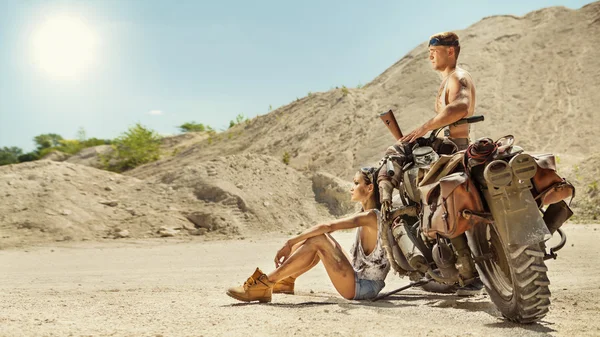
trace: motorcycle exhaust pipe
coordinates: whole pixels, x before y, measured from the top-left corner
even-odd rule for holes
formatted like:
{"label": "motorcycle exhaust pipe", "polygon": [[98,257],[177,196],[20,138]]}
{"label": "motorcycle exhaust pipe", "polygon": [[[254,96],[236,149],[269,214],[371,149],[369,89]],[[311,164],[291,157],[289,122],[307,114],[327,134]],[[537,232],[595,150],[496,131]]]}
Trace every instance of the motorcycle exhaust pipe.
{"label": "motorcycle exhaust pipe", "polygon": [[403,254],[411,267],[415,270],[417,270],[425,274],[429,268],[427,261],[424,256],[414,243],[410,238],[408,234],[404,225],[404,221],[401,220],[399,224],[395,226],[392,230],[392,234],[400,249]]}

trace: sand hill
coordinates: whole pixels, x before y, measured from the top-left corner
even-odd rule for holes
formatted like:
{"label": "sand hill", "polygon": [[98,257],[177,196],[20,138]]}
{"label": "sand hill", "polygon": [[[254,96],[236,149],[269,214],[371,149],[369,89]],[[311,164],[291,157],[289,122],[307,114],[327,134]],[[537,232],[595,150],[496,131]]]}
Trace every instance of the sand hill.
{"label": "sand hill", "polygon": [[336,178],[323,173],[314,175],[312,179],[270,157],[262,155],[242,155],[216,158],[206,162],[181,166],[178,170],[157,179],[139,179],[80,165],[46,160],[0,167],[0,186],[4,187],[0,195],[0,248],[54,241],[112,239],[129,237],[134,238],[208,236],[215,238],[243,237],[248,234],[266,232],[294,234],[311,224],[331,218],[332,214],[347,214],[355,205],[337,202],[335,191],[347,191],[348,187]]}
{"label": "sand hill", "polygon": [[[506,134],[515,134],[518,144],[530,151],[549,152],[585,156],[594,152],[591,140],[599,135],[600,107],[600,60],[591,46],[594,40],[600,42],[600,1],[576,10],[554,7],[532,12],[522,17],[508,16],[488,17],[462,31],[458,31],[462,46],[458,64],[472,73],[478,92],[476,112],[485,116],[487,121],[473,126],[473,138],[485,136],[497,138]],[[433,105],[441,77],[429,68],[427,48],[425,41],[371,82],[360,89],[349,89],[346,95],[342,89],[312,94],[227,131],[218,139],[210,143],[204,141],[190,149],[197,158],[209,158],[216,155],[251,152],[268,154],[280,159],[285,151],[290,153],[292,166],[299,169],[318,167],[348,180],[356,167],[379,160],[382,151],[394,140],[375,115],[392,108],[403,130],[407,132],[433,116]]]}
{"label": "sand hill", "polygon": [[[99,149],[92,149],[61,162],[44,161],[0,167],[0,186],[8,186],[0,194],[0,247],[56,240],[197,235],[213,237],[242,236],[258,232],[294,233],[315,222],[345,214],[355,209],[348,199],[347,182],[358,167],[376,162],[393,139],[376,115],[389,109],[393,109],[403,130],[407,132],[433,116],[433,104],[440,79],[427,62],[427,47],[425,41],[361,89],[338,89],[312,94],[214,136],[191,134],[174,137],[163,143],[163,159],[120,175],[93,168]],[[478,94],[476,113],[486,116],[486,122],[472,126],[473,139],[484,136],[496,138],[506,134],[516,135],[517,144],[532,152],[552,152],[560,155],[560,170],[579,187],[575,205],[579,219],[590,219],[599,214],[597,185],[599,161],[594,141],[600,134],[600,94],[600,62],[593,47],[595,41],[600,42],[600,1],[576,10],[554,7],[532,12],[522,17],[508,16],[488,17],[459,33],[462,46],[459,64],[473,74]],[[283,165],[282,158],[287,154],[291,165]]]}

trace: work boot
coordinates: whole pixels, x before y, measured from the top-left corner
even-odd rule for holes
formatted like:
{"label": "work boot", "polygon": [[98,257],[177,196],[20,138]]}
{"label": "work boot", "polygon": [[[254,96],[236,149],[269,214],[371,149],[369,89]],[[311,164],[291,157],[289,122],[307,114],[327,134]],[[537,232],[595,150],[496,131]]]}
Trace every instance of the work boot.
{"label": "work boot", "polygon": [[229,288],[226,293],[231,297],[244,302],[258,301],[262,303],[271,302],[272,291],[274,283],[269,281],[266,274],[265,274],[257,267],[254,274],[247,279],[243,286]]}
{"label": "work boot", "polygon": [[272,293],[294,294],[294,292],[295,278],[291,277],[286,278],[275,283],[273,287]]}

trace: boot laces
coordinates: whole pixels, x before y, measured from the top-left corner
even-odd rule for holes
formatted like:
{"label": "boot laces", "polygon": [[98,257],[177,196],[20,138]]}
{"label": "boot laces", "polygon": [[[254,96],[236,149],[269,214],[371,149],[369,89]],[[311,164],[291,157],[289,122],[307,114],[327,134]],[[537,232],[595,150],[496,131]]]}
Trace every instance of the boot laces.
{"label": "boot laces", "polygon": [[246,281],[243,286],[244,290],[247,290],[249,286],[256,284],[256,279],[255,281],[253,277],[249,277]]}

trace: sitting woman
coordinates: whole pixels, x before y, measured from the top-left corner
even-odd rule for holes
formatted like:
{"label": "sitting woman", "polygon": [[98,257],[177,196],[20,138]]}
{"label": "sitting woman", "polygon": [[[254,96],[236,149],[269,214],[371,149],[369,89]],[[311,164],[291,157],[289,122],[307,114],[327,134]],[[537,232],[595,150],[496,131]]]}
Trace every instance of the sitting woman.
{"label": "sitting woman", "polygon": [[[379,195],[374,168],[364,168],[355,174],[353,187],[351,189],[351,200],[361,202],[363,211],[351,217],[314,226],[301,234],[288,240],[277,253],[275,259],[276,269],[267,275],[257,268],[253,275],[242,286],[228,289],[226,294],[236,299],[247,302],[253,301],[270,302],[273,293],[293,293],[295,279],[312,268],[321,260],[334,286],[343,298],[359,300],[375,298],[385,285],[384,281],[390,269],[390,264],[381,243],[382,239],[380,234],[382,227],[380,213]],[[350,251],[352,259],[329,233],[339,230],[357,228],[355,242]]]}

